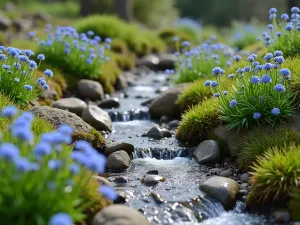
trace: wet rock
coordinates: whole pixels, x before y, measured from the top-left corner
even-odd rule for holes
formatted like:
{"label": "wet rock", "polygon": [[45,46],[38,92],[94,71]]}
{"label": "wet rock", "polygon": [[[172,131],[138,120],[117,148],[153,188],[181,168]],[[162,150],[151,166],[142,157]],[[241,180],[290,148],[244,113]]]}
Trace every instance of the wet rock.
{"label": "wet rock", "polygon": [[249,173],[245,173],[240,176],[240,180],[244,183],[248,183],[250,175]]}
{"label": "wet rock", "polygon": [[237,182],[231,179],[223,177],[216,176],[210,178],[201,184],[200,185],[200,189],[204,192],[208,194],[210,196],[216,199],[222,203],[225,208],[231,208],[235,204],[239,190],[239,186]]}
{"label": "wet rock", "polygon": [[126,202],[127,197],[125,192],[123,191],[118,191],[118,194],[117,199],[112,203],[117,204],[125,204]]}
{"label": "wet rock", "polygon": [[85,79],[81,79],[77,84],[77,88],[78,94],[81,98],[86,98],[92,100],[100,100],[104,98],[104,92],[102,86],[99,82]]}
{"label": "wet rock", "polygon": [[130,180],[130,178],[129,177],[121,176],[120,177],[116,177],[114,180],[115,183],[122,184],[128,183]]}
{"label": "wet rock", "polygon": [[107,157],[107,167],[109,170],[120,171],[126,170],[130,165],[130,158],[126,151],[120,150],[122,151],[118,151],[111,154]]}
{"label": "wet rock", "polygon": [[51,20],[51,16],[49,14],[42,12],[38,12],[33,15],[34,20],[45,22],[47,22]]}
{"label": "wet rock", "polygon": [[170,120],[169,119],[167,116],[163,115],[162,117],[161,115],[160,122],[161,123],[166,123]]}
{"label": "wet rock", "polygon": [[178,127],[180,123],[178,120],[172,120],[174,121],[170,121],[168,124],[168,125],[170,129],[174,129]]}
{"label": "wet rock", "polygon": [[54,102],[53,107],[56,108],[66,110],[70,112],[74,113],[79,116],[81,116],[83,111],[87,106],[87,104],[83,101],[77,98],[72,97],[70,98],[65,98],[58,100]]}
{"label": "wet rock", "polygon": [[176,60],[177,60],[175,55],[173,54],[162,54],[158,56],[159,62],[157,66],[160,70],[172,69],[176,68],[175,67]]}
{"label": "wet rock", "polygon": [[161,139],[166,137],[170,137],[173,135],[168,130],[164,128],[160,128],[156,126],[154,127],[153,127],[147,132],[147,136],[151,138],[157,139]]}
{"label": "wet rock", "polygon": [[214,168],[210,170],[210,173],[213,175],[219,175],[222,171],[222,169],[218,168]]}
{"label": "wet rock", "polygon": [[104,152],[106,156],[108,156],[114,152],[122,150],[126,151],[130,156],[132,154],[134,150],[134,146],[132,144],[123,142],[114,142],[116,143],[111,143],[106,145],[104,149]]}
{"label": "wet rock", "polygon": [[240,190],[247,190],[249,185],[248,183],[242,183],[240,186]]}
{"label": "wet rock", "polygon": [[142,106],[146,106],[150,105],[153,101],[154,99],[153,98],[148,100],[147,100],[141,103]]}
{"label": "wet rock", "polygon": [[153,118],[159,118],[164,115],[165,115],[169,117],[178,117],[182,113],[176,103],[178,97],[184,90],[189,84],[181,84],[173,87],[164,92],[161,93],[158,97],[154,99],[150,106],[150,113]]}
{"label": "wet rock", "polygon": [[218,162],[220,159],[220,151],[218,142],[217,142],[213,140],[208,140],[201,142],[197,148],[194,152],[193,155],[196,160],[199,164],[212,164]]}
{"label": "wet rock", "polygon": [[115,85],[116,90],[120,90],[127,89],[128,87],[127,80],[125,76],[124,75],[120,75],[117,79]]}
{"label": "wet rock", "polygon": [[233,173],[231,169],[227,169],[229,170],[225,170],[220,173],[219,176],[225,177],[229,178],[229,177],[233,176]]}
{"label": "wet rock", "polygon": [[114,98],[106,100],[103,101],[98,105],[100,108],[107,109],[117,108],[120,107],[119,99],[117,98]]}
{"label": "wet rock", "polygon": [[100,183],[98,184],[105,185],[114,186],[110,183],[111,182],[106,179],[106,178],[99,176],[93,176],[92,178],[98,181]]}
{"label": "wet rock", "polygon": [[80,132],[89,133],[92,129],[92,127],[75,114],[64,110],[53,108],[46,106],[36,106],[31,109],[31,110],[34,114],[47,121],[51,124],[56,128],[63,124],[67,124],[71,126],[73,128],[74,132]]}
{"label": "wet rock", "polygon": [[8,30],[12,23],[12,22],[4,13],[0,12],[0,31],[4,31]]}
{"label": "wet rock", "polygon": [[244,196],[248,194],[248,191],[246,190],[240,190],[239,193],[241,196]]}
{"label": "wet rock", "polygon": [[163,199],[162,196],[159,195],[159,194],[152,192],[150,194],[151,196],[157,204],[161,204],[166,202],[167,201]]}
{"label": "wet rock", "polygon": [[158,175],[159,173],[159,171],[157,170],[151,170],[149,171],[145,174]]}
{"label": "wet rock", "polygon": [[151,69],[155,69],[159,63],[159,59],[156,55],[150,54],[152,55],[147,55],[137,60],[136,66],[139,67],[146,67]]}
{"label": "wet rock", "polygon": [[32,27],[32,22],[31,20],[23,19],[16,19],[12,21],[12,25],[15,29],[18,32],[22,32],[30,30]]}
{"label": "wet rock", "polygon": [[94,105],[92,105],[85,108],[82,113],[82,119],[87,123],[94,127],[96,129],[100,131],[107,131],[111,132],[112,130],[112,122],[110,117],[107,112]]}
{"label": "wet rock", "polygon": [[272,221],[273,219],[274,224],[288,224],[288,223],[291,219],[291,215],[289,211],[290,210],[284,209],[278,209],[273,213],[272,217]]}
{"label": "wet rock", "polygon": [[107,207],[106,207],[96,214],[93,220],[92,225],[150,225],[150,224],[145,217],[141,213],[134,209],[121,205],[112,205]]}
{"label": "wet rock", "polygon": [[142,183],[146,185],[147,186],[154,186],[158,184],[160,182],[164,182],[165,180],[165,178],[161,176],[157,175],[147,175],[142,179]]}

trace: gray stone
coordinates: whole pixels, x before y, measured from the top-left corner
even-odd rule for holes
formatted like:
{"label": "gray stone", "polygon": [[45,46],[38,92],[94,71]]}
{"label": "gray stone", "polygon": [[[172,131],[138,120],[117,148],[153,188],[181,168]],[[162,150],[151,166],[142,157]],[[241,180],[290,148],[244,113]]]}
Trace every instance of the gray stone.
{"label": "gray stone", "polygon": [[247,190],[249,185],[248,183],[242,183],[240,186],[240,190]]}
{"label": "gray stone", "polygon": [[75,114],[64,110],[53,108],[46,106],[36,106],[31,109],[31,110],[34,114],[47,121],[51,124],[56,128],[63,124],[67,124],[71,126],[73,128],[74,132],[80,132],[89,133],[92,129],[92,127]]}
{"label": "gray stone", "polygon": [[165,178],[161,176],[157,175],[148,174],[142,179],[142,183],[146,185],[147,186],[154,186],[161,182],[164,182],[165,180]]}
{"label": "gray stone", "polygon": [[120,177],[116,177],[114,180],[115,183],[122,184],[128,183],[130,180],[130,178],[129,177],[121,176]]}
{"label": "gray stone", "polygon": [[32,24],[33,25],[31,20],[23,19],[16,19],[12,21],[12,25],[15,29],[18,32],[22,32],[30,30],[32,28]]}
{"label": "gray stone", "polygon": [[141,213],[134,209],[132,209],[126,206],[120,205],[113,205],[106,207],[102,210],[96,214],[93,220],[92,225],[150,225],[150,224],[145,217]]}
{"label": "gray stone", "polygon": [[146,67],[151,69],[155,69],[159,63],[159,58],[155,55],[154,55],[150,54],[152,55],[147,55],[137,60],[136,66],[139,67]]}
{"label": "gray stone", "polygon": [[158,56],[159,62],[157,66],[160,70],[172,69],[176,68],[175,67],[176,60],[177,60],[175,55],[173,54],[162,54]]}
{"label": "gray stone", "polygon": [[249,182],[250,174],[249,173],[245,173],[240,176],[240,180],[244,183],[248,183]]}
{"label": "gray stone", "polygon": [[162,117],[161,115],[160,122],[161,123],[166,123],[170,120],[169,119],[167,116],[163,115]]}
{"label": "gray stone", "polygon": [[104,92],[102,86],[99,82],[90,80],[82,79],[77,83],[77,87],[78,95],[83,98],[86,98],[92,100],[100,100],[104,98]]}
{"label": "gray stone", "polygon": [[225,170],[220,173],[219,176],[225,177],[229,177],[228,178],[234,175],[233,174],[233,173],[231,169],[227,169],[229,170]]}
{"label": "gray stone", "polygon": [[194,152],[193,155],[196,160],[199,164],[213,164],[219,161],[220,159],[220,151],[218,142],[213,140],[207,140],[202,142],[201,142],[197,148]]}
{"label": "gray stone", "polygon": [[107,157],[107,167],[109,170],[120,171],[126,170],[130,165],[130,158],[126,151],[120,150],[122,151],[118,151],[111,154]]}
{"label": "gray stone", "polygon": [[42,21],[43,22],[47,22],[51,20],[51,16],[49,14],[42,12],[38,12],[33,15],[34,20]]}
{"label": "gray stone", "polygon": [[163,92],[151,102],[150,107],[150,113],[153,118],[159,118],[164,115],[168,116],[169,117],[178,117],[182,113],[176,102],[180,94],[183,93],[184,89],[190,85],[188,84],[180,84],[171,88],[164,92]]}
{"label": "gray stone", "polygon": [[106,156],[108,156],[114,152],[122,150],[126,151],[130,156],[132,154],[134,150],[134,146],[132,144],[123,142],[114,142],[116,143],[111,143],[106,145],[104,149],[104,152]]}
{"label": "gray stone", "polygon": [[201,184],[200,183],[200,188],[202,191],[206,193],[210,196],[220,201],[225,208],[231,208],[235,204],[237,196],[239,192],[239,186],[237,182],[233,180],[228,178],[215,176],[210,178]]}
{"label": "gray stone", "polygon": [[173,120],[169,122],[168,125],[170,129],[174,129],[178,127],[179,127],[180,121],[177,120]]}
{"label": "gray stone", "polygon": [[107,112],[94,105],[92,105],[85,108],[82,113],[82,119],[86,122],[92,126],[96,129],[100,131],[107,131],[111,132],[112,130],[112,122],[110,117]]}
{"label": "gray stone", "polygon": [[12,22],[4,13],[0,12],[0,31],[4,31],[8,30],[12,23]]}
{"label": "gray stone", "polygon": [[222,169],[218,168],[214,168],[210,170],[210,173],[213,175],[219,175],[222,171]]}
{"label": "gray stone", "polygon": [[288,224],[288,223],[291,219],[291,215],[289,211],[290,210],[284,209],[278,209],[273,213],[272,217],[272,221],[273,220],[275,224]]}
{"label": "gray stone", "polygon": [[166,203],[167,201],[163,199],[163,197],[159,194],[152,192],[150,194],[154,201],[158,204]]}
{"label": "gray stone", "polygon": [[87,106],[87,104],[83,101],[77,98],[73,97],[69,98],[65,98],[58,100],[54,102],[53,107],[56,108],[66,110],[70,112],[74,113],[79,116],[81,116],[83,111]]}
{"label": "gray stone", "polygon": [[103,101],[98,105],[100,108],[107,109],[117,108],[120,107],[119,99],[117,98],[114,98],[106,100]]}
{"label": "gray stone", "polygon": [[128,87],[127,80],[125,76],[124,75],[120,75],[117,79],[115,85],[116,90],[120,90],[127,89]]}
{"label": "gray stone", "polygon": [[159,171],[157,170],[151,170],[146,173],[147,174],[158,175],[159,173]]}
{"label": "gray stone", "polygon": [[109,181],[105,178],[100,176],[96,176],[96,175],[91,178],[95,179],[100,185],[105,185],[114,186],[109,182],[111,181]]}
{"label": "gray stone", "polygon": [[151,138],[157,139],[161,139],[166,137],[170,137],[173,135],[168,130],[164,128],[160,128],[156,126],[154,127],[153,127],[147,132],[147,136]]}

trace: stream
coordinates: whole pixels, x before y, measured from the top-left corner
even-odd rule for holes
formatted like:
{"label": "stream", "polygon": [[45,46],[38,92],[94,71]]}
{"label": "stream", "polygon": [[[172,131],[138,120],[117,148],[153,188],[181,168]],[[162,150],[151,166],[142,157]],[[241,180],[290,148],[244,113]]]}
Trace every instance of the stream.
{"label": "stream", "polygon": [[[158,121],[151,120],[147,107],[142,105],[142,103],[156,96],[159,89],[170,86],[168,75],[162,74],[149,73],[143,75],[140,79],[136,80],[135,84],[127,89],[126,98],[123,93],[117,93],[115,97],[120,98],[120,107],[116,109],[107,110],[111,117],[113,122],[113,131],[107,138],[113,142],[125,142],[133,144],[135,148],[130,168],[126,171],[121,173],[111,173],[109,179],[113,181],[115,177],[126,177],[128,183],[117,184],[113,182],[117,191],[126,196],[126,205],[139,210],[143,213],[152,224],[160,224],[193,225],[197,224],[206,225],[260,225],[267,224],[265,217],[244,212],[245,204],[239,201],[232,211],[225,211],[221,204],[215,200],[210,198],[199,190],[199,184],[206,179],[205,172],[207,168],[196,163],[191,156],[192,149],[184,148],[175,138],[175,131],[172,131],[172,137],[160,140],[153,140],[144,135],[147,131],[158,123]],[[157,170],[160,176],[166,177],[166,181],[152,187],[146,186],[140,182],[144,176],[149,170]]]}

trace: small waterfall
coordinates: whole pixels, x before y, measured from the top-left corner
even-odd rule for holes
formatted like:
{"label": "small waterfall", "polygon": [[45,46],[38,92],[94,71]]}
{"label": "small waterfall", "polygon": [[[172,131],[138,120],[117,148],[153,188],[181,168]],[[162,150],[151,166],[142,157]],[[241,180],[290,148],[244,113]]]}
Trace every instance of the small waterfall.
{"label": "small waterfall", "polygon": [[187,157],[188,154],[185,149],[179,149],[165,148],[161,149],[157,148],[139,148],[141,149],[136,149],[133,154],[133,159],[146,158],[154,158],[158,159],[169,160],[173,159],[177,157]]}
{"label": "small waterfall", "polygon": [[112,111],[108,112],[108,113],[110,117],[113,122],[124,122],[136,120],[150,120],[150,115],[149,110],[138,109],[134,109],[132,110],[119,112],[117,111]]}

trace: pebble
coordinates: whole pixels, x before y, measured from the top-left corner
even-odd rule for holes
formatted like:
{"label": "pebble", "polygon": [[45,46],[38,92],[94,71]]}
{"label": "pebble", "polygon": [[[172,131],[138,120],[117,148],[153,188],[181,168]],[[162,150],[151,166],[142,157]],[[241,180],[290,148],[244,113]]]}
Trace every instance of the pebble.
{"label": "pebble", "polygon": [[242,183],[240,186],[240,190],[247,190],[249,185],[248,183]]}
{"label": "pebble", "polygon": [[154,186],[158,184],[160,182],[164,182],[166,179],[164,177],[157,175],[147,175],[142,179],[142,183],[146,185],[147,186]]}
{"label": "pebble", "polygon": [[227,170],[222,171],[219,175],[223,177],[227,177],[228,178],[232,176],[233,175],[232,170],[229,169]]}
{"label": "pebble", "polygon": [[122,184],[127,183],[131,180],[130,179],[129,177],[119,176],[121,177],[116,177],[114,180],[115,183]]}
{"label": "pebble", "polygon": [[244,183],[248,183],[250,175],[249,173],[245,173],[240,176],[240,180]]}
{"label": "pebble", "polygon": [[151,170],[146,173],[147,174],[158,175],[159,174],[158,170]]}

